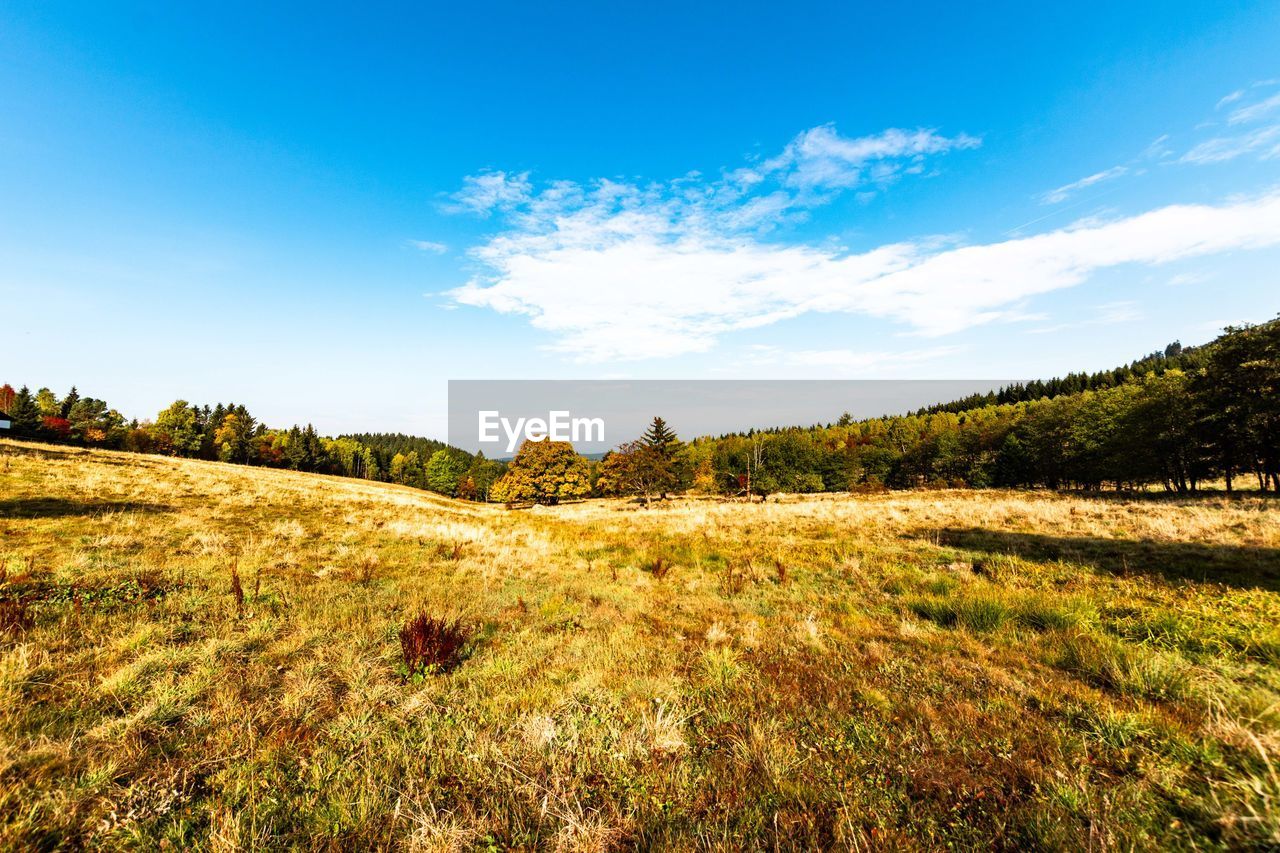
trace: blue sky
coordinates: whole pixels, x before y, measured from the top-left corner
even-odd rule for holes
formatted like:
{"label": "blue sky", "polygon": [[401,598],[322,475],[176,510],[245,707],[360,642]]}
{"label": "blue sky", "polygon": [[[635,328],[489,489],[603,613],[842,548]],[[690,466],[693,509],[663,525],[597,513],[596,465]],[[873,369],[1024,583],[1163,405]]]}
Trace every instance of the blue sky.
{"label": "blue sky", "polygon": [[175,398],[242,401],[272,425],[311,421],[324,431],[393,430],[442,436],[448,378],[971,378],[1050,375],[1123,363],[1173,340],[1203,342],[1225,323],[1266,320],[1280,312],[1280,5],[1161,2],[1041,8],[1024,4],[815,5],[803,11],[747,4],[365,6],[358,12],[316,3],[264,12],[258,5],[218,4],[195,13],[167,5],[7,3],[0,7],[0,293],[7,321],[0,380],[100,395],[129,415],[147,417]]}

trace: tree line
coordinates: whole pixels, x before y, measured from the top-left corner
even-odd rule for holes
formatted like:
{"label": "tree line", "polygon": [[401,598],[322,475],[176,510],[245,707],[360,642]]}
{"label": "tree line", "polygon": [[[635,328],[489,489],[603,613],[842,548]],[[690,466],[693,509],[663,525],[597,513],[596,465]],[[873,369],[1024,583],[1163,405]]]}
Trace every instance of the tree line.
{"label": "tree line", "polygon": [[357,434],[331,438],[319,435],[312,425],[275,429],[260,422],[241,404],[194,405],[180,399],[158,413],[153,421],[128,420],[103,400],[81,395],[75,386],[62,398],[46,387],[32,393],[25,385],[17,391],[9,383],[0,387],[0,411],[9,414],[14,436],[68,444],[287,469],[398,483],[467,499],[485,500],[492,484],[503,472],[504,465],[430,439],[394,434]]}
{"label": "tree line", "polygon": [[[648,502],[667,493],[690,490],[711,495],[765,496],[777,492],[798,493],[936,487],[1001,487],[1096,490],[1162,487],[1169,492],[1190,493],[1221,479],[1229,492],[1243,485],[1280,493],[1280,319],[1261,324],[1230,328],[1212,343],[1192,349],[1176,344],[1117,370],[1012,386],[959,403],[941,404],[906,415],[857,420],[847,415],[826,426],[771,429],[680,441],[660,417],[639,440],[624,444],[597,463],[571,461],[572,447],[524,446],[512,464],[508,482],[495,485],[496,500],[549,501],[588,494],[637,496]],[[567,481],[569,492],[556,490]]]}
{"label": "tree line", "polygon": [[686,491],[725,496],[932,487],[1001,487],[1098,490],[1158,487],[1184,494],[1221,479],[1229,492],[1243,485],[1280,493],[1280,319],[1261,324],[1232,327],[1211,343],[1195,348],[1170,347],[1116,370],[1009,386],[995,393],[929,407],[910,414],[857,420],[847,415],[826,426],[762,430],[682,441],[663,419],[657,416],[645,434],[592,462],[563,442],[526,442],[509,465],[432,441],[402,434],[364,434],[325,438],[310,426],[269,429],[240,405],[195,406],[179,400],[159,413],[153,422],[127,421],[103,401],[81,396],[74,388],[62,399],[44,387],[36,392],[0,387],[0,410],[10,413],[14,434],[41,439],[341,475],[400,483],[472,500],[549,503],[588,496],[637,496],[647,501]]}

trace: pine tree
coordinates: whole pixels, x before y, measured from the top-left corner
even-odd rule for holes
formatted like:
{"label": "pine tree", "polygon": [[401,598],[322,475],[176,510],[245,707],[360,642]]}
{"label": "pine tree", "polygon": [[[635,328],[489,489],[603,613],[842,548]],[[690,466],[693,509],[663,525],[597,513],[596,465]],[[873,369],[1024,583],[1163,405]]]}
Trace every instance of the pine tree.
{"label": "pine tree", "polygon": [[62,401],[59,416],[63,418],[68,418],[72,407],[80,400],[80,396],[75,385],[73,385],[67,395]]}
{"label": "pine tree", "polygon": [[670,430],[663,418],[655,416],[642,438],[645,445],[658,451],[665,456],[669,456],[673,451],[678,441],[676,434]]}
{"label": "pine tree", "polygon": [[664,500],[668,493],[678,487],[680,479],[677,474],[676,465],[676,456],[682,445],[675,433],[669,428],[663,418],[655,416],[641,440],[641,444],[653,452],[657,465],[657,476],[654,487]]}
{"label": "pine tree", "polygon": [[12,429],[15,434],[30,436],[36,434],[40,425],[41,413],[35,399],[25,385],[16,393],[12,406],[8,412],[12,421]]}

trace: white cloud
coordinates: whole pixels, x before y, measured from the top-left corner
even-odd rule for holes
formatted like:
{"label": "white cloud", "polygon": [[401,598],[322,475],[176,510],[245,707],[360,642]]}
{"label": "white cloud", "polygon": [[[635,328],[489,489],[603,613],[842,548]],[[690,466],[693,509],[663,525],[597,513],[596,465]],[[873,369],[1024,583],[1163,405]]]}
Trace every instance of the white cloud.
{"label": "white cloud", "polygon": [[487,171],[480,174],[464,177],[464,188],[450,196],[454,203],[447,208],[451,210],[463,210],[486,215],[496,210],[508,210],[528,200],[531,189],[528,171],[510,175],[503,171]]}
{"label": "white cloud", "polygon": [[1180,162],[1201,165],[1228,161],[1247,154],[1253,154],[1264,160],[1280,156],[1280,123],[1261,127],[1247,133],[1235,136],[1213,138],[1198,144],[1180,158]]}
{"label": "white cloud", "polygon": [[853,138],[840,137],[832,125],[824,125],[803,132],[790,142],[781,154],[763,164],[764,174],[780,174],[783,185],[797,190],[846,189],[868,183],[887,183],[919,167],[925,156],[978,147],[982,141],[963,133],[955,137],[944,137],[932,130],[909,131],[890,129],[876,135]]}
{"label": "white cloud", "polygon": [[1130,264],[1156,265],[1217,252],[1280,245],[1280,192],[1216,205],[1173,205],[1130,217],[1082,223],[1038,235],[968,246],[924,240],[884,245],[862,253],[765,241],[759,234],[730,225],[750,199],[734,188],[742,184],[728,175],[720,182],[644,186],[604,182],[590,189],[562,183],[534,195],[512,216],[509,228],[472,252],[488,271],[449,293],[458,303],[526,317],[531,325],[554,336],[549,348],[591,362],[662,357],[710,350],[724,334],[764,326],[809,313],[848,313],[892,320],[921,335],[942,335],[1017,315],[1027,298],[1078,284],[1100,269]]}
{"label": "white cloud", "polygon": [[608,215],[613,229],[625,231],[643,220],[651,227],[655,216],[671,220],[673,232],[710,228],[720,232],[765,231],[805,218],[807,209],[827,203],[844,191],[860,187],[866,196],[906,175],[922,175],[927,157],[980,146],[981,140],[963,133],[950,138],[928,129],[908,130],[890,129],[874,135],[855,138],[841,137],[831,124],[798,133],[777,156],[726,172],[711,181],[695,172],[673,181],[642,184],[602,179],[588,186],[569,181],[555,181],[535,192],[528,172],[514,174],[494,170],[466,177],[463,188],[452,196],[445,210],[488,215],[496,211],[511,214],[517,231],[546,232],[563,218],[566,229],[581,226],[564,215]]}
{"label": "white cloud", "polygon": [[1129,170],[1126,166],[1116,166],[1067,184],[1045,193],[1040,197],[1043,204],[1056,204],[1065,200],[1077,191],[1127,174]]}
{"label": "white cloud", "polygon": [[1266,116],[1272,112],[1280,108],[1280,93],[1276,93],[1270,97],[1259,102],[1233,110],[1227,120],[1229,125],[1234,125],[1253,122]]}
{"label": "white cloud", "polygon": [[423,240],[408,240],[408,245],[422,251],[437,254],[443,254],[448,251],[448,247],[445,243]]}

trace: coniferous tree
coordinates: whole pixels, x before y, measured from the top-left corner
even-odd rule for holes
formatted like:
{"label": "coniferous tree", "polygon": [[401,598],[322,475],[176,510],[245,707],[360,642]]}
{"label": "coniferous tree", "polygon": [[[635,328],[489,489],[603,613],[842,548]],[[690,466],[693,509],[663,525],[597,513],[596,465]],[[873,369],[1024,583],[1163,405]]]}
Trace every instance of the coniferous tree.
{"label": "coniferous tree", "polygon": [[641,443],[652,451],[658,464],[657,472],[658,478],[654,489],[665,499],[668,493],[678,487],[681,482],[677,468],[677,457],[682,445],[675,433],[667,425],[663,418],[655,416],[641,439]]}
{"label": "coniferous tree", "polygon": [[8,412],[11,418],[12,429],[15,434],[26,436],[33,436],[37,434],[39,428],[41,415],[40,410],[31,394],[25,385],[16,394]]}
{"label": "coniferous tree", "polygon": [[65,398],[61,402],[58,416],[65,419],[69,417],[72,408],[80,398],[77,388],[73,385]]}

